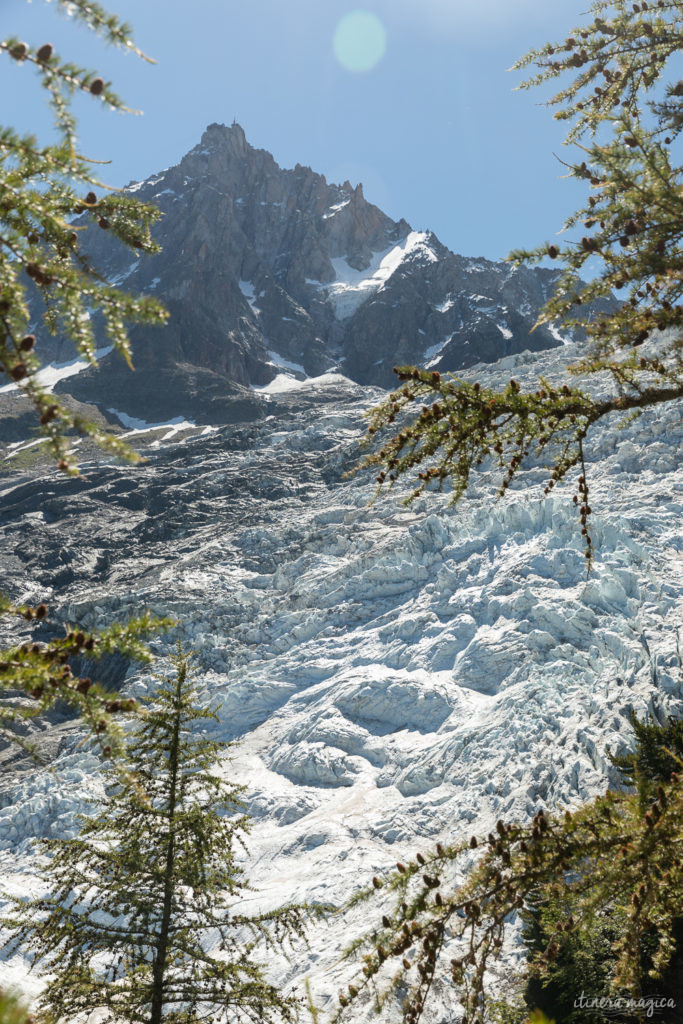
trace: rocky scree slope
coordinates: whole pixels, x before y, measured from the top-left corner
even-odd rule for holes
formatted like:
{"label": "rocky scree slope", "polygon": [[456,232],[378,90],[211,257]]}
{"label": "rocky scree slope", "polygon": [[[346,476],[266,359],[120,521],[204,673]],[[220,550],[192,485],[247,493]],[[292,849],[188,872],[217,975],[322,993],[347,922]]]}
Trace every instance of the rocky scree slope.
{"label": "rocky scree slope", "polygon": [[[257,421],[192,433],[148,449],[148,463],[134,468],[88,462],[80,479],[29,473],[2,482],[2,588],[21,599],[48,600],[58,619],[96,626],[146,607],[177,617],[198,657],[204,700],[220,710],[216,736],[241,742],[224,769],[246,782],[255,822],[248,867],[262,906],[293,899],[344,901],[364,881],[437,838],[489,831],[497,817],[526,818],[542,807],[571,806],[603,789],[611,777],[606,748],[621,749],[630,742],[629,714],[683,714],[683,692],[676,630],[681,624],[680,524],[683,483],[679,458],[683,429],[675,406],[651,410],[621,431],[614,422],[596,427],[588,450],[596,566],[587,580],[579,526],[567,487],[543,499],[544,467],[530,467],[516,479],[506,499],[494,503],[493,467],[482,465],[461,505],[450,508],[447,495],[427,497],[404,509],[396,492],[368,505],[375,485],[367,475],[343,476],[358,458],[363,412],[379,395],[337,374],[271,393],[270,415]],[[5,890],[35,892],[33,840],[40,836],[76,834],[76,817],[100,791],[96,760],[81,743],[75,723],[63,722],[42,732],[51,764],[41,770],[17,761],[3,772],[0,817],[0,869]],[[318,1002],[330,1009],[350,969],[338,962],[342,946],[369,923],[366,908],[323,924],[291,963],[272,962],[273,977],[287,985],[309,976]],[[525,353],[463,372],[498,389],[513,375],[525,387],[534,387],[539,373],[552,379],[576,352],[571,348],[537,354]],[[108,683],[142,697],[155,686],[151,674],[121,663],[105,667]],[[426,1019],[435,1023],[451,1013],[452,994],[445,987]],[[0,965],[3,980],[25,980],[26,966],[19,957]],[[161,657],[173,641],[161,637],[156,645]]]}
{"label": "rocky scree slope", "polygon": [[[365,199],[361,186],[331,184],[308,167],[280,168],[269,152],[249,146],[241,127],[212,124],[180,163],[125,189],[124,193],[155,203],[164,215],[153,231],[163,250],[158,256],[136,258],[97,226],[89,229],[84,243],[96,268],[109,280],[131,291],[158,295],[172,314],[166,327],[133,329],[136,372],[133,377],[114,355],[104,357],[105,373],[86,371],[60,381],[56,390],[87,403],[94,397],[105,415],[109,409],[157,422],[179,414],[202,424],[242,421],[265,414],[256,389],[282,374],[300,378],[337,370],[361,385],[393,386],[392,366],[410,362],[442,370],[456,370],[526,349],[542,350],[562,344],[561,335],[551,326],[529,333],[558,276],[556,271],[523,268],[455,255],[431,231],[414,231],[405,220],[394,221]],[[58,342],[42,356],[63,363],[74,357],[67,343]]]}

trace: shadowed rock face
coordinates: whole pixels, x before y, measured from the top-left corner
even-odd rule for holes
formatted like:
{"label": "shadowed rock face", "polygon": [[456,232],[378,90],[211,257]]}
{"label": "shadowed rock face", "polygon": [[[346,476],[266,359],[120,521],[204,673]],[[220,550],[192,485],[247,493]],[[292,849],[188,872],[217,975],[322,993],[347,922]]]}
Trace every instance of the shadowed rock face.
{"label": "shadowed rock face", "polygon": [[[509,265],[454,255],[430,232],[413,231],[405,220],[394,221],[365,199],[361,186],[331,184],[308,167],[281,169],[269,153],[249,146],[241,127],[213,124],[180,163],[124,191],[158,205],[164,216],[154,232],[163,249],[158,256],[138,258],[98,228],[89,228],[85,244],[96,267],[110,280],[131,291],[158,295],[172,314],[165,328],[133,328],[136,373],[133,377],[115,356],[104,357],[105,371],[96,382],[81,373],[57,384],[57,391],[151,421],[177,415],[193,417],[197,422],[232,422],[260,417],[260,401],[249,389],[270,382],[279,373],[316,376],[333,369],[362,384],[392,387],[394,364],[410,363],[454,371],[527,349],[542,350],[562,344],[558,334],[544,327],[529,333],[558,275],[550,270],[512,269]],[[43,357],[64,361],[72,357],[64,341],[42,349]]]}

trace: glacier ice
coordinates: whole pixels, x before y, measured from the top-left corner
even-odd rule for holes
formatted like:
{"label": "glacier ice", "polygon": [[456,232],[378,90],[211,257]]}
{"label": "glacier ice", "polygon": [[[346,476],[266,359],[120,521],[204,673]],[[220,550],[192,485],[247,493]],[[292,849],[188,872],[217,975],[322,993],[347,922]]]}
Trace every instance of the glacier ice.
{"label": "glacier ice", "polygon": [[[683,695],[675,632],[681,624],[681,418],[674,406],[651,410],[619,431],[616,420],[598,425],[590,440],[588,469],[597,564],[587,580],[580,531],[567,486],[543,498],[544,467],[532,466],[519,475],[505,500],[492,500],[494,473],[484,464],[461,504],[451,508],[447,494],[427,496],[405,509],[399,488],[369,505],[374,486],[367,476],[342,477],[358,456],[363,412],[378,393],[362,393],[334,374],[284,394],[293,404],[259,425],[258,445],[237,443],[233,427],[181,441],[173,447],[173,462],[184,472],[182,488],[168,493],[207,515],[176,529],[172,559],[149,538],[145,563],[126,556],[126,532],[140,528],[141,518],[121,519],[121,553],[114,572],[95,586],[76,580],[61,597],[63,617],[93,627],[143,605],[182,618],[188,642],[198,653],[205,701],[218,709],[217,737],[240,740],[224,767],[247,784],[254,824],[248,868],[262,906],[295,899],[342,901],[373,874],[440,836],[489,830],[496,818],[526,817],[541,807],[572,806],[603,789],[612,777],[606,751],[629,744],[629,715],[683,713]],[[69,732],[50,767],[4,779],[0,816],[3,888],[23,892],[32,886],[34,837],[75,833],[77,814],[98,798],[97,760]],[[292,965],[273,961],[273,977],[292,985],[309,976],[318,1003],[329,1006],[349,968],[338,961],[345,942],[367,924],[367,908],[330,920]],[[512,370],[523,387],[559,372],[572,346],[539,355],[523,354],[462,373],[496,388],[505,384]],[[219,500],[233,478],[255,490],[248,517]],[[123,691],[143,697],[155,684],[149,672],[130,669]],[[294,403],[325,387],[339,396],[321,405]],[[149,473],[163,480],[163,446],[150,454]],[[0,965],[0,978],[20,978],[24,967],[18,959]],[[25,594],[40,593],[37,578],[21,578]],[[24,529],[48,529],[29,510]]]}

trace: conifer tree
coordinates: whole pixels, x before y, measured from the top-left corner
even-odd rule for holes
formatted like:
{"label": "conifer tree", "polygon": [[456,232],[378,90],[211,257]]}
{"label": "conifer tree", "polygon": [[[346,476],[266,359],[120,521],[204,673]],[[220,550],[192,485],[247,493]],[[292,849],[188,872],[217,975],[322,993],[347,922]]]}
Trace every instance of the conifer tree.
{"label": "conifer tree", "polygon": [[[563,85],[549,102],[556,118],[571,123],[566,142],[577,144],[576,156],[566,161],[567,175],[590,187],[586,204],[567,220],[568,241],[544,244],[532,251],[517,250],[508,257],[515,263],[537,263],[550,257],[564,268],[538,322],[561,322],[582,327],[590,339],[586,353],[557,386],[540,379],[537,391],[525,392],[513,378],[502,392],[412,366],[395,367],[401,386],[370,413],[369,439],[388,428],[381,444],[361,465],[376,467],[379,489],[405,476],[415,484],[407,502],[427,490],[451,482],[455,501],[465,492],[471,472],[486,459],[500,468],[499,494],[504,494],[515,474],[530,458],[542,458],[550,467],[545,494],[572,473],[576,473],[575,503],[580,516],[588,567],[593,557],[588,521],[591,513],[584,459],[592,425],[612,414],[636,416],[643,409],[683,397],[683,255],[683,169],[674,157],[683,127],[683,81],[678,81],[675,59],[683,43],[683,0],[594,0],[587,19],[564,40],[529,52],[514,68],[538,70],[520,86],[527,89],[565,76]],[[577,378],[603,372],[610,374],[614,385],[612,395],[598,400],[577,385]],[[612,296],[614,291],[625,300],[612,313],[592,314],[591,300]],[[589,284],[582,284],[579,274],[589,261],[599,269]]]}
{"label": "conifer tree", "polygon": [[[462,1024],[542,1024],[544,1011],[559,1024],[596,1023],[603,1018],[599,1007],[573,1004],[579,997],[620,999],[621,1017],[630,1024],[658,1012],[672,1024],[682,1019],[683,995],[680,977],[683,951],[683,750],[679,720],[670,720],[664,726],[635,720],[635,752],[612,759],[630,790],[623,792],[610,791],[575,810],[551,814],[539,811],[530,824],[498,821],[494,832],[453,843],[442,842],[395,867],[352,898],[351,905],[373,899],[385,902],[385,912],[372,930],[357,938],[346,951],[349,958],[362,954],[362,974],[339,997],[339,1020],[356,1001],[371,998],[379,1010],[391,996],[400,999],[404,1024],[419,1024],[435,982],[450,982],[463,1002]],[[501,953],[506,931],[518,914],[524,922],[531,982],[527,988],[528,1009],[491,999],[486,991],[487,976]]]}
{"label": "conifer tree", "polygon": [[[542,1009],[562,1024],[600,1024],[604,1018],[600,1010],[591,1011],[574,1005],[578,993],[585,991],[597,996],[610,996],[610,978],[615,966],[614,947],[625,928],[625,908],[616,901],[594,917],[589,928],[570,934],[559,949],[557,957],[540,977],[531,972],[523,996],[528,1007]],[[636,741],[633,753],[610,757],[625,784],[637,791],[642,806],[646,810],[660,783],[670,781],[672,774],[683,767],[683,720],[671,717],[662,725],[655,721],[641,721],[633,714],[630,719]],[[546,949],[559,924],[567,915],[567,908],[557,901],[551,887],[534,895],[521,915],[524,922],[523,937],[529,962],[533,965]],[[683,983],[680,976],[683,963],[683,916],[673,923],[672,934],[673,943],[670,963],[660,979],[650,983],[650,988],[660,994],[672,997],[677,1007],[667,1009],[667,1024],[683,1021]],[[652,952],[657,942],[645,932],[640,951],[644,976],[649,971]],[[638,1020],[638,1015],[625,1012],[622,1019],[627,1024]]]}
{"label": "conifer tree", "polygon": [[[604,1024],[604,1013],[600,1010],[576,1005],[581,993],[589,993],[591,997],[608,997],[610,993],[610,976],[614,968],[615,956],[612,949],[622,930],[622,911],[611,908],[609,913],[597,915],[589,929],[572,932],[564,942],[542,978],[530,973],[524,986],[524,1002],[529,1010],[542,1010],[560,1024]],[[533,964],[546,950],[558,925],[566,919],[567,914],[563,907],[556,904],[550,895],[540,891],[531,897],[521,915],[523,922],[522,939],[528,964]],[[638,1018],[625,1012],[621,1024],[633,1024]],[[520,1008],[520,1019],[527,1016]]]}
{"label": "conifer tree", "polygon": [[40,1002],[38,1019],[46,1024],[76,1024],[97,1008],[105,1010],[104,1020],[145,1024],[294,1021],[299,1001],[265,981],[257,950],[277,951],[303,935],[306,918],[324,911],[293,904],[252,916],[240,910],[240,899],[250,888],[237,858],[250,826],[242,800],[244,788],[220,778],[219,759],[225,746],[202,735],[199,727],[217,716],[197,706],[198,696],[187,653],[180,648],[171,660],[174,672],[160,679],[160,685],[132,732],[127,750],[135,782],[122,782],[118,771],[107,772],[108,795],[92,816],[82,818],[82,830],[77,838],[45,840],[43,877],[50,894],[28,902],[14,900],[10,925],[15,929],[9,949],[27,949],[50,975]]}
{"label": "conifer tree", "polygon": [[[68,438],[69,432],[90,437],[116,455],[135,459],[135,453],[115,436],[74,412],[41,384],[39,375],[44,334],[59,335],[70,339],[78,356],[97,366],[96,324],[101,320],[104,337],[131,366],[127,321],[163,323],[168,314],[154,297],[130,295],[106,281],[81,247],[86,225],[107,232],[137,252],[154,253],[159,248],[150,235],[150,226],[161,216],[155,207],[114,189],[101,179],[101,162],[81,155],[72,105],[76,93],[86,94],[103,107],[120,111],[129,110],[110,85],[96,72],[63,59],[48,41],[33,46],[13,36],[0,41],[0,54],[18,65],[34,69],[52,111],[55,142],[41,145],[33,133],[0,125],[0,374],[6,374],[35,408],[39,430],[62,471],[75,473],[76,459]],[[130,27],[93,0],[57,0],[56,7],[111,45],[149,60],[133,41]],[[85,213],[87,221],[75,219]]]}
{"label": "conifer tree", "polygon": [[[81,155],[72,105],[76,94],[83,94],[106,109],[129,110],[110,85],[97,72],[78,65],[57,53],[44,38],[29,44],[13,36],[0,41],[0,58],[10,60],[24,76],[32,68],[53,113],[53,141],[44,145],[31,130],[0,125],[0,376],[14,383],[35,412],[37,429],[61,472],[78,473],[72,442],[75,435],[91,438],[115,456],[135,460],[138,456],[121,440],[73,410],[41,384],[39,373],[46,334],[70,338],[75,354],[96,366],[97,341],[106,341],[131,363],[127,322],[163,323],[167,314],[155,298],[127,294],[109,282],[91,262],[81,244],[87,227],[109,233],[140,254],[158,251],[149,229],[160,214],[154,207],[113,189],[101,179],[101,162]],[[41,643],[23,638],[0,653],[0,693],[19,692],[30,697],[33,704],[4,705],[0,717],[0,735],[6,740],[21,742],[15,723],[47,710],[60,700],[74,708],[108,751],[116,748],[119,738],[113,714],[133,709],[134,702],[122,702],[87,679],[74,676],[69,663],[85,655],[89,660],[116,651],[135,660],[150,660],[142,638],[167,624],[144,613],[131,621],[95,633],[69,625],[60,639]],[[55,7],[116,48],[149,60],[134,43],[130,27],[93,0],[56,0]],[[0,615],[39,624],[49,613],[45,603],[18,603],[0,594]]]}
{"label": "conifer tree", "polygon": [[645,990],[666,971],[676,950],[678,921],[683,914],[683,786],[676,772],[667,783],[661,783],[645,806],[636,794],[608,792],[576,810],[550,814],[539,810],[531,823],[498,822],[494,832],[452,843],[445,841],[403,862],[357,895],[351,903],[372,899],[384,901],[384,913],[372,929],[355,941],[347,951],[349,957],[362,956],[362,970],[340,997],[337,1019],[348,1018],[350,1008],[357,1000],[371,1001],[379,1009],[391,996],[400,1000],[403,1022],[417,1024],[425,1011],[435,981],[452,984],[463,1006],[462,1024],[484,1024],[492,1019],[486,985],[492,966],[501,954],[505,935],[518,913],[537,902],[539,889],[551,894],[556,911],[547,944],[533,964],[542,978],[566,947],[594,942],[596,919],[618,905],[624,908],[609,979],[610,993],[633,1001],[634,1016],[643,1015]]}
{"label": "conifer tree", "polygon": [[[138,252],[156,252],[149,229],[159,215],[155,208],[118,193],[100,179],[99,162],[81,155],[71,103],[78,92],[105,107],[123,111],[127,109],[108,83],[96,72],[63,58],[45,38],[29,43],[12,36],[0,41],[0,57],[35,72],[53,114],[53,142],[42,144],[31,129],[0,125],[0,376],[16,384],[36,414],[37,428],[61,472],[77,474],[72,436],[88,436],[118,457],[134,460],[137,455],[119,439],[83,417],[42,386],[39,378],[45,334],[59,334],[72,340],[75,354],[97,365],[95,323],[102,323],[106,340],[131,362],[126,320],[162,323],[167,315],[155,299],[129,295],[110,284],[80,249],[85,224],[75,218],[84,213],[93,227],[107,231]],[[21,734],[22,723],[63,701],[77,712],[106,755],[121,753],[120,712],[134,712],[136,703],[106,692],[89,678],[76,676],[70,664],[85,657],[90,661],[113,652],[143,663],[151,659],[143,638],[170,623],[145,613],[97,632],[67,625],[61,638],[46,640],[25,636],[24,624],[44,625],[49,613],[46,603],[17,602],[0,593],[0,616],[13,618],[21,635],[0,653],[0,695],[4,698],[0,719],[1,738],[33,750]],[[53,6],[112,45],[147,60],[133,41],[130,27],[93,0],[57,0]],[[0,992],[0,1024],[20,1024],[29,1020],[14,994]],[[30,701],[7,700],[7,695],[30,697]]]}
{"label": "conifer tree", "polygon": [[631,723],[636,739],[635,753],[612,756],[611,761],[618,769],[624,781],[631,786],[637,786],[646,797],[653,784],[670,780],[672,773],[683,770],[683,719],[669,716],[665,724],[661,725],[655,721],[641,721],[632,713]]}

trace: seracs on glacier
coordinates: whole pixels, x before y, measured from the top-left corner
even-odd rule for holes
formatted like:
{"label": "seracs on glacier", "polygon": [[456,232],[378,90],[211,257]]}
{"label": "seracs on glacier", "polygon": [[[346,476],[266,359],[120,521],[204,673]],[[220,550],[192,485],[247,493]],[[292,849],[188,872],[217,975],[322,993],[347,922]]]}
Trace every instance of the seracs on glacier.
{"label": "seracs on glacier", "polygon": [[[630,744],[629,714],[683,714],[683,693],[677,631],[681,623],[681,418],[675,405],[652,409],[620,430],[616,417],[593,428],[588,447],[595,567],[587,579],[579,524],[568,484],[543,498],[547,469],[530,466],[515,480],[506,499],[494,501],[496,473],[484,464],[459,506],[451,507],[447,495],[430,495],[405,508],[398,488],[369,505],[375,486],[366,473],[346,479],[342,473],[358,460],[363,411],[382,394],[329,375],[272,398],[292,403],[258,425],[258,444],[238,445],[233,427],[150,451],[148,473],[161,472],[166,451],[182,484],[205,503],[224,493],[230,480],[254,481],[254,514],[230,519],[230,510],[176,535],[173,560],[151,559],[143,571],[126,559],[125,532],[117,572],[91,588],[72,586],[61,599],[63,618],[91,628],[145,606],[182,619],[188,643],[197,650],[205,702],[219,709],[218,737],[240,740],[223,769],[247,784],[255,823],[247,866],[259,906],[295,900],[344,902],[358,886],[439,837],[487,832],[497,818],[527,818],[540,808],[570,807],[602,790],[612,778],[606,752]],[[0,818],[2,888],[16,892],[35,891],[33,838],[77,833],[76,813],[87,810],[99,792],[98,761],[68,729],[50,767],[19,774],[5,790]],[[353,968],[340,962],[341,949],[370,922],[367,906],[319,925],[293,961],[270,964],[275,981],[294,986],[309,978],[316,1003],[329,1009]],[[486,386],[502,387],[513,373],[523,387],[536,387],[538,374],[551,379],[578,353],[571,345],[563,350],[515,356],[462,373]],[[36,991],[40,984],[19,957],[0,965],[0,978]],[[122,691],[141,697],[154,690],[152,674],[132,669]],[[447,987],[438,992],[425,1020],[446,1020],[453,998]],[[45,598],[35,578],[23,577],[22,596]],[[3,482],[6,501],[23,480]],[[136,529],[133,512],[119,529]],[[36,521],[37,511],[26,513],[26,528]]]}

